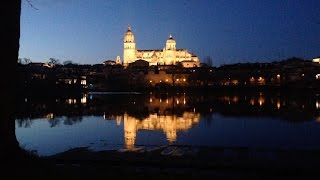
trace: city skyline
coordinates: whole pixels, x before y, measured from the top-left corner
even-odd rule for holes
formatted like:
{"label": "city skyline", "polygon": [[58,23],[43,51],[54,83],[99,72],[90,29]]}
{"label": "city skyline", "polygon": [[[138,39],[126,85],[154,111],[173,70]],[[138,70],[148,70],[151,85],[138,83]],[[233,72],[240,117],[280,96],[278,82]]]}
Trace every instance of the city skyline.
{"label": "city skyline", "polygon": [[34,0],[31,7],[25,0],[22,4],[20,49],[19,58],[29,58],[33,61],[38,62],[44,61],[50,58],[57,58],[63,61],[71,60],[75,63],[86,64],[98,64],[108,59],[115,60],[118,55],[122,58],[123,44],[123,36],[129,23],[133,28],[139,49],[162,49],[168,36],[172,34],[177,41],[177,48],[184,48],[198,55],[202,62],[207,55],[213,59],[213,66],[219,66],[225,64],[251,62],[269,62],[289,58],[294,56],[310,60],[320,55],[319,51],[320,47],[320,17],[320,1],[285,0],[280,2],[274,0],[266,2],[254,1],[204,1],[200,3],[194,0],[176,1],[132,1],[128,0],[118,1],[106,1],[98,0],[92,1]]}

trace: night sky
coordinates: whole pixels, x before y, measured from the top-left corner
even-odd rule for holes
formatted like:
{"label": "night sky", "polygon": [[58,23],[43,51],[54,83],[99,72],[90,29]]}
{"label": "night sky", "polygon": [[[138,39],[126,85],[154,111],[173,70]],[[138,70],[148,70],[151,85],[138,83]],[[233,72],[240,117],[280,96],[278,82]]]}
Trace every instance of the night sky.
{"label": "night sky", "polygon": [[62,62],[68,60],[82,64],[96,64],[108,59],[115,59],[117,55],[123,56],[123,36],[129,23],[134,33],[138,49],[162,49],[171,33],[177,43],[177,48],[186,49],[198,55],[201,60],[206,56],[210,56],[214,61],[213,66],[219,66],[223,64],[251,62],[269,62],[295,56],[308,59],[320,56],[320,0],[314,0],[186,0],[30,0],[35,9],[29,5],[26,0],[22,0],[21,28],[20,49],[19,58],[30,58],[32,62],[47,62],[49,58],[58,58]]}

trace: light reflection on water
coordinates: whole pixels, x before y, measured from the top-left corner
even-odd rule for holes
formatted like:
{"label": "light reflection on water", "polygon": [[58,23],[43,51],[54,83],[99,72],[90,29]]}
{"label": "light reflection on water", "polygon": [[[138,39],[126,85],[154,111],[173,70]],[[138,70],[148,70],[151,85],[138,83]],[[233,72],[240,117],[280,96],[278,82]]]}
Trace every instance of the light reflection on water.
{"label": "light reflection on water", "polygon": [[[114,150],[122,148],[131,149],[140,146],[157,146],[171,144],[192,145],[196,146],[239,147],[286,148],[320,148],[318,140],[320,136],[320,126],[319,121],[320,117],[319,108],[313,104],[318,104],[319,100],[315,99],[292,99],[269,96],[262,94],[247,96],[236,95],[212,96],[190,96],[183,94],[171,96],[167,94],[159,95],[152,93],[146,95],[84,95],[80,97],[71,97],[64,100],[40,102],[33,101],[29,97],[27,102],[22,103],[16,119],[16,135],[21,147],[35,151],[40,155],[51,155],[74,148],[85,147],[95,151],[106,150]],[[301,109],[302,105],[306,108]]]}

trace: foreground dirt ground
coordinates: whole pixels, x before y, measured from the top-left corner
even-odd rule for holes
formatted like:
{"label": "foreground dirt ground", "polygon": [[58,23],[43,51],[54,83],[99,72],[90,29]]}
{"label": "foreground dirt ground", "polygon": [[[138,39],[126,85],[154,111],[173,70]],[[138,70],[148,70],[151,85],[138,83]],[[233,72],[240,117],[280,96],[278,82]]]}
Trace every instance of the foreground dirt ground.
{"label": "foreground dirt ground", "polygon": [[171,179],[184,178],[189,179],[208,178],[231,179],[265,179],[320,179],[320,152],[309,150],[284,150],[236,148],[220,148],[177,146],[163,146],[149,149],[145,148],[137,148],[132,151],[126,150],[93,152],[85,148],[73,149],[69,151],[52,156],[36,158],[21,166],[16,167],[14,176],[29,177],[37,177],[49,179],[54,179],[62,177],[73,177],[82,179],[123,178]]}

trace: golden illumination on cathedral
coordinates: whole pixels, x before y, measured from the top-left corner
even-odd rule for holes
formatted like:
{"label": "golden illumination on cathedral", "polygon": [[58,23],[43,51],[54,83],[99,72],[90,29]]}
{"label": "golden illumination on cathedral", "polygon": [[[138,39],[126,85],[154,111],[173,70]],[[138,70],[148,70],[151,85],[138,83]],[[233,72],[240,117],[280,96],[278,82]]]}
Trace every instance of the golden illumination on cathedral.
{"label": "golden illumination on cathedral", "polygon": [[169,143],[175,142],[177,138],[177,132],[182,131],[186,131],[191,128],[195,125],[199,123],[200,119],[200,114],[191,112],[183,112],[182,116],[172,115],[160,115],[156,113],[150,115],[142,120],[136,118],[128,115],[129,114],[124,114],[123,118],[124,122],[124,142],[125,148],[130,150],[135,148],[135,143],[137,132],[140,130],[161,130],[166,136]]}
{"label": "golden illumination on cathedral", "polygon": [[[137,60],[144,60],[148,62],[150,66],[153,65],[164,65],[175,64],[179,62],[185,67],[200,67],[200,61],[198,57],[192,53],[191,53],[184,49],[176,49],[176,42],[171,33],[168,39],[167,39],[165,47],[162,49],[140,50],[137,49],[133,32],[130,25],[124,35],[123,62],[124,66],[128,66],[128,64],[136,61]],[[187,81],[184,78],[183,81]]]}

